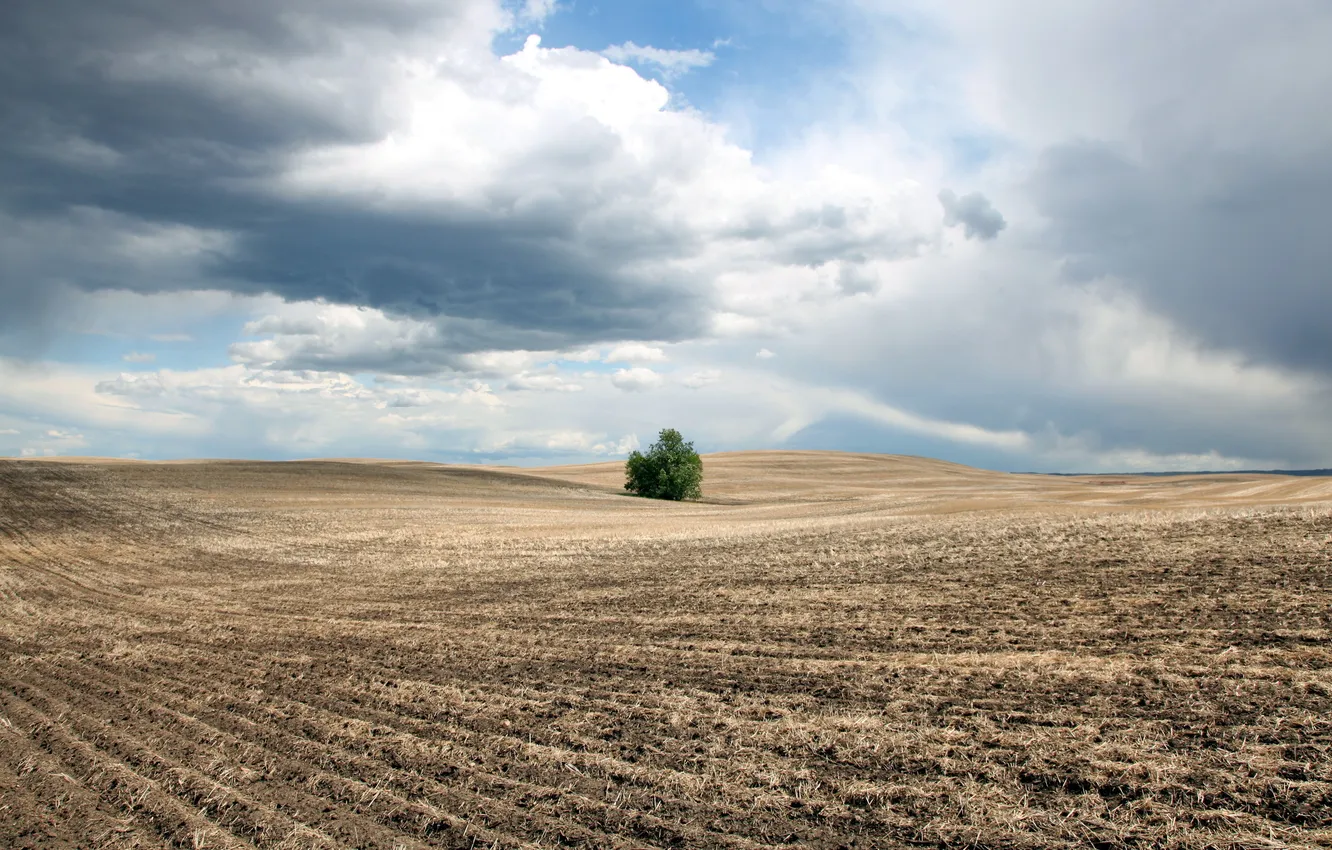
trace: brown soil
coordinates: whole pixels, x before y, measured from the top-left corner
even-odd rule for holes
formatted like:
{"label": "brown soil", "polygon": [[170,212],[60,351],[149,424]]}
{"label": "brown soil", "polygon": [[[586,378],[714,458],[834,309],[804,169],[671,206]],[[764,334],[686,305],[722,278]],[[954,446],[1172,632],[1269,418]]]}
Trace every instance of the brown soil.
{"label": "brown soil", "polygon": [[0,461],[0,846],[22,848],[816,847],[1332,847],[1332,479],[1245,475],[1175,478],[1011,476],[914,458],[823,453],[740,453],[705,458],[707,503],[656,503],[620,495],[621,467],[615,464],[530,471],[364,461],[137,463]]}

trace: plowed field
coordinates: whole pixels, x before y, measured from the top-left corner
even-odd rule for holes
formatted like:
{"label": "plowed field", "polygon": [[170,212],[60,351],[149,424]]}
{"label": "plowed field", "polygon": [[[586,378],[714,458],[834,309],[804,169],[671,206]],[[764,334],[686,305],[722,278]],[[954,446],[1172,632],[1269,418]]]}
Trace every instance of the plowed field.
{"label": "plowed field", "polygon": [[517,472],[390,462],[0,463],[0,847],[24,848],[819,847],[1332,847],[1332,479],[1261,476],[1053,478],[996,474],[920,459],[810,453],[752,453],[706,457],[705,503],[656,503],[619,495],[616,465]]}

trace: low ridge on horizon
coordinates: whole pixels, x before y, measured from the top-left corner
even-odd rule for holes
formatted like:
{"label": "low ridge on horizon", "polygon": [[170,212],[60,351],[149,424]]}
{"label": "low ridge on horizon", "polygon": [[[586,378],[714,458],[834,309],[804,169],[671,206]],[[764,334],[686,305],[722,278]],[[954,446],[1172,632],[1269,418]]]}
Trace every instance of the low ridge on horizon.
{"label": "low ridge on horizon", "polygon": [[[764,448],[699,453],[701,458],[717,461],[769,458],[851,459],[921,463],[977,472],[1013,475],[1041,475],[1076,478],[1115,476],[1173,477],[1230,475],[1313,476],[1332,476],[1332,468],[1282,469],[1115,470],[1095,472],[1057,472],[1015,469],[1008,470],[992,469],[929,456],[822,449],[770,449]],[[264,464],[319,463],[391,464],[514,470],[530,473],[570,470],[622,469],[625,461],[613,459],[577,463],[526,466],[488,462],[440,461],[417,458],[354,456],[316,456],[273,459],[246,457],[197,457],[159,458],[53,455],[49,456],[0,457],[0,460],[35,462],[110,464],[121,463],[167,464],[246,463]]]}
{"label": "low ridge on horizon", "polygon": [[[961,470],[1014,475],[1044,475],[1068,477],[1123,476],[1262,475],[1316,476],[1332,475],[1332,468],[1288,469],[1116,470],[1097,472],[1056,472],[1016,469],[993,469],[930,456],[826,449],[770,449],[764,448],[699,453],[701,458],[717,461],[769,458],[851,459],[932,464]],[[528,466],[480,461],[472,462],[403,457],[345,456],[308,456],[276,459],[252,457],[179,457],[157,458],[68,455],[0,457],[0,460],[65,463],[142,463],[181,464],[232,463],[279,464],[306,463],[413,464],[417,465],[471,467],[532,472],[565,469],[623,468],[624,459],[610,459],[576,463]]]}

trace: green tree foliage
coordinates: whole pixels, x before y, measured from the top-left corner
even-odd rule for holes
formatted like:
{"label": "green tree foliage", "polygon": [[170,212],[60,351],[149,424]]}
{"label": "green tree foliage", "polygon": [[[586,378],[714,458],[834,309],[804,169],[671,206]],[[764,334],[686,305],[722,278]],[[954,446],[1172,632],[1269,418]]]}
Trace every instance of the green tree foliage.
{"label": "green tree foliage", "polygon": [[702,461],[690,442],[685,442],[679,432],[673,429],[663,429],[659,434],[658,440],[650,446],[646,454],[636,451],[631,453],[626,464],[626,490],[645,497],[672,500],[701,499]]}

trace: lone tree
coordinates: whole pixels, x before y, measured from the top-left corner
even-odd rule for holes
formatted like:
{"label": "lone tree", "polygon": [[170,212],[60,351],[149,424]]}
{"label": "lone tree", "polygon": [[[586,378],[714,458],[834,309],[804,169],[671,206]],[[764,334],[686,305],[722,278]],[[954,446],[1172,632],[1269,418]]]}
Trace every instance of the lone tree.
{"label": "lone tree", "polygon": [[691,442],[685,442],[679,432],[674,429],[662,429],[659,434],[658,440],[650,446],[646,455],[636,450],[631,453],[626,464],[626,490],[645,497],[678,501],[701,498],[702,462]]}

